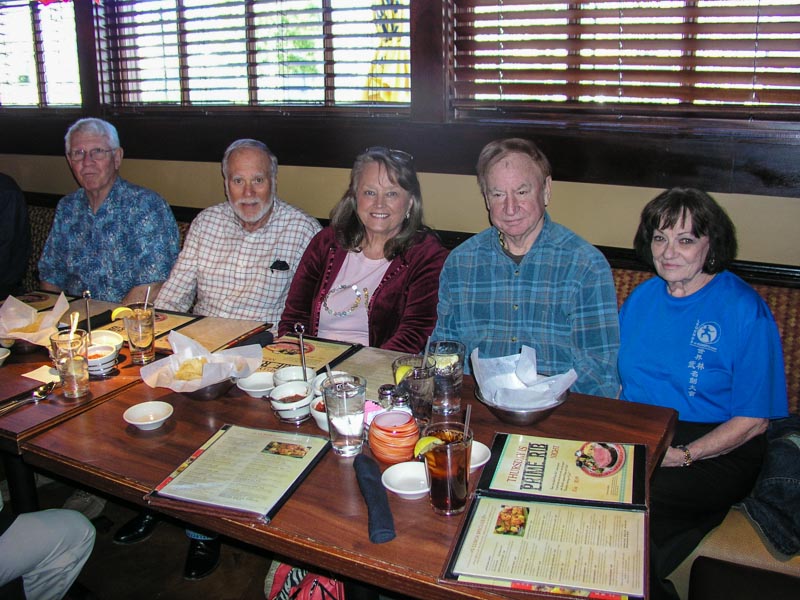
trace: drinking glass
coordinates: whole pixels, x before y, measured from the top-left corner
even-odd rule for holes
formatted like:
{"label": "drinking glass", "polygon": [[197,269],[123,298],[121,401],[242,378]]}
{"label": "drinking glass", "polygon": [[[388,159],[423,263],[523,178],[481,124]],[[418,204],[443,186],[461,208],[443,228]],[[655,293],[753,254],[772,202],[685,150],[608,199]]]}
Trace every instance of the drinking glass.
{"label": "drinking glass", "polygon": [[426,464],[430,487],[430,502],[435,513],[446,516],[460,514],[465,508],[468,495],[471,447],[473,434],[471,430],[464,431],[463,423],[451,421],[441,421],[428,425],[423,432],[423,436],[431,436],[442,440],[443,444],[433,445],[422,455]]}
{"label": "drinking glass", "polygon": [[77,329],[72,333],[67,330],[54,333],[50,336],[52,354],[61,382],[65,398],[79,398],[89,393],[89,376],[87,350],[88,346],[88,335],[86,331],[81,329]]}
{"label": "drinking glass", "polygon": [[446,416],[458,413],[461,408],[461,394],[465,353],[465,345],[457,341],[446,340],[433,342],[430,348],[431,356],[435,361],[434,374],[434,396],[432,406],[432,415],[442,415]]}
{"label": "drinking glass", "polygon": [[152,304],[136,303],[127,306],[131,309],[132,314],[123,318],[126,330],[131,358],[133,364],[143,365],[152,362],[155,356],[155,311]]}
{"label": "drinking glass", "polygon": [[434,360],[429,355],[426,366],[422,364],[423,357],[419,355],[407,355],[395,359],[392,364],[393,375],[398,388],[408,393],[412,413],[420,426],[430,423],[434,391]]}
{"label": "drinking glass", "polygon": [[322,389],[329,426],[329,434],[333,449],[337,455],[347,457],[361,453],[363,442],[365,406],[366,379],[362,377],[344,374],[323,380]]}

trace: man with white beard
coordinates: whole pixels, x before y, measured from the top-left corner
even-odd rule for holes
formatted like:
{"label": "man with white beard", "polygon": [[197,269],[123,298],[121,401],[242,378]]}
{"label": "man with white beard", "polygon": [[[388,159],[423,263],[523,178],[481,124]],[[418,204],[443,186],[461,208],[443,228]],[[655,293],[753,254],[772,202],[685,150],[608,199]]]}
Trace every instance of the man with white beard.
{"label": "man with white beard", "polygon": [[156,308],[219,317],[260,320],[277,324],[280,319],[290,284],[302,256],[311,239],[320,229],[318,221],[300,210],[278,199],[276,189],[277,159],[263,143],[253,139],[242,139],[230,144],[221,162],[227,202],[204,209],[193,221],[182,250],[155,302]]}
{"label": "man with white beard", "polygon": [[[251,139],[239,139],[227,148],[222,161],[222,171],[227,201],[205,209],[193,220],[181,252],[155,302],[156,309],[186,312],[216,317],[259,320],[278,325],[290,285],[301,258],[310,241],[321,228],[316,219],[277,198],[276,187],[277,159],[264,143]],[[184,578],[191,580],[201,579],[213,572],[220,560],[220,542],[218,537],[187,529],[190,545],[184,569]],[[145,510],[115,532],[114,541],[119,544],[133,544],[148,538],[158,523],[157,515]]]}

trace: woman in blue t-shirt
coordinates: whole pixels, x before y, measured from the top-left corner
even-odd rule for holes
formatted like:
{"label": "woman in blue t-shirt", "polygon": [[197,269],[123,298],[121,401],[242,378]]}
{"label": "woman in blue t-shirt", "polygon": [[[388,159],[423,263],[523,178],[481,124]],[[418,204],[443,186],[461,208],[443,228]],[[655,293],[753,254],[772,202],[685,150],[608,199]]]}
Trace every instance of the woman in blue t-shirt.
{"label": "woman in blue t-shirt", "polygon": [[651,564],[651,598],[678,598],[674,588],[665,578],[687,557],[705,535],[723,520],[729,508],[748,494],[758,474],[765,447],[764,435],[769,419],[787,416],[788,407],[780,336],[769,308],[754,289],[726,269],[736,256],[737,245],[734,225],[723,209],[707,193],[686,187],[665,191],[644,207],[634,243],[638,256],[655,268],[658,275],[636,287],[620,311],[621,343],[619,365],[623,399],[676,409],[679,417],[676,433],[651,484],[650,510]]}

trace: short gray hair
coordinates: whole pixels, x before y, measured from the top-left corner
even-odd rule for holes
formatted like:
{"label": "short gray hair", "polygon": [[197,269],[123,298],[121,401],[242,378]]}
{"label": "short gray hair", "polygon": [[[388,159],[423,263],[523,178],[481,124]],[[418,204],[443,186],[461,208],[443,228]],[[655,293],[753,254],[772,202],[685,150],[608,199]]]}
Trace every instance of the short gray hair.
{"label": "short gray hair", "polygon": [[67,155],[71,149],[71,138],[74,134],[83,133],[98,135],[104,137],[108,140],[110,146],[113,150],[120,148],[120,142],[117,130],[111,123],[98,118],[84,118],[75,122],[68,130],[65,136],[65,148]]}
{"label": "short gray hair", "polygon": [[228,164],[230,156],[237,150],[244,148],[250,148],[258,150],[262,152],[268,157],[270,164],[270,172],[271,184],[274,190],[276,183],[278,164],[277,158],[263,142],[253,139],[246,138],[237,140],[230,144],[227,148],[223,156],[222,163],[222,169],[223,175],[227,180],[228,172]]}

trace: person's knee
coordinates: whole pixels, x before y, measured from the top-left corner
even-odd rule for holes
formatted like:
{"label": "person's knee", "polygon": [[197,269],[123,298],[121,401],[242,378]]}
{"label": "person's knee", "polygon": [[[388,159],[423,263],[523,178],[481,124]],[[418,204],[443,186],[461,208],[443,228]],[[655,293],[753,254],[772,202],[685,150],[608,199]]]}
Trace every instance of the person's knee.
{"label": "person's knee", "polygon": [[82,514],[76,511],[61,509],[55,509],[59,512],[58,519],[65,545],[70,546],[86,548],[87,552],[91,550],[94,544],[96,533],[95,529],[91,522]]}

